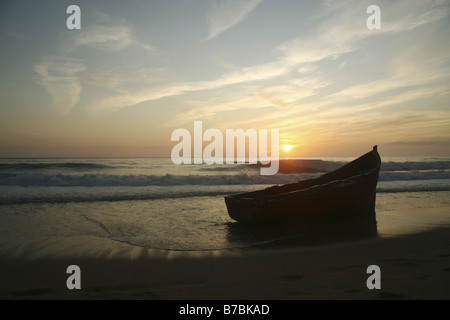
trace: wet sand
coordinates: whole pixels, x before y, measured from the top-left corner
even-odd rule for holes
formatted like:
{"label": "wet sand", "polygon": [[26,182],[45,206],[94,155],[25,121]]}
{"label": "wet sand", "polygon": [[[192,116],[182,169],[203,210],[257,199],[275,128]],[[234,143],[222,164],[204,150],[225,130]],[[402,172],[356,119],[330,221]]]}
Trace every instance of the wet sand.
{"label": "wet sand", "polygon": [[[450,299],[450,228],[442,227],[419,233],[387,238],[379,237],[358,241],[309,247],[270,250],[240,250],[203,254],[195,257],[191,254],[171,254],[131,258],[79,258],[53,259],[49,258],[27,259],[14,259],[2,258],[0,262],[0,299],[161,299],[165,300],[180,299],[223,299],[227,300],[258,299],[292,300],[303,299]],[[81,290],[69,290],[66,286],[66,268],[74,263],[81,268]],[[378,265],[381,270],[381,289],[368,290],[366,283],[368,276],[367,267],[371,265]]]}

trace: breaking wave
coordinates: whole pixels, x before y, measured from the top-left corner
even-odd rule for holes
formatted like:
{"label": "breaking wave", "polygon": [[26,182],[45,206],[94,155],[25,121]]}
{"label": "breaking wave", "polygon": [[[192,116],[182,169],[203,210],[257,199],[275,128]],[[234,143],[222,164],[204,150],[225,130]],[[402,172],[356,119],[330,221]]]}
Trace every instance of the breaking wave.
{"label": "breaking wave", "polygon": [[[7,186],[57,186],[61,187],[68,186],[164,186],[191,185],[242,185],[265,184],[284,184],[317,177],[320,173],[313,173],[279,174],[272,176],[265,176],[257,174],[250,174],[248,171],[235,174],[201,175],[174,175],[170,174],[162,175],[126,175],[104,174],[57,174],[35,173],[13,174],[0,174],[0,185]],[[380,171],[380,181],[400,181],[423,180],[437,180],[450,179],[450,170],[427,170],[423,171]]]}
{"label": "breaking wave", "polygon": [[[281,160],[279,173],[272,176],[260,176],[258,165],[241,164],[231,165],[203,165],[180,167],[174,167],[171,163],[160,160],[150,163],[146,160],[90,160],[86,159],[68,160],[47,160],[20,160],[15,163],[11,160],[0,163],[0,204],[27,203],[44,203],[142,200],[210,196],[218,196],[256,190],[274,185],[280,185],[318,177],[324,173],[334,170],[346,163],[341,161],[309,160]],[[450,161],[388,161],[382,163],[377,191],[381,193],[406,192],[450,191]],[[162,168],[162,174],[151,170]],[[172,173],[172,169],[178,169]]]}

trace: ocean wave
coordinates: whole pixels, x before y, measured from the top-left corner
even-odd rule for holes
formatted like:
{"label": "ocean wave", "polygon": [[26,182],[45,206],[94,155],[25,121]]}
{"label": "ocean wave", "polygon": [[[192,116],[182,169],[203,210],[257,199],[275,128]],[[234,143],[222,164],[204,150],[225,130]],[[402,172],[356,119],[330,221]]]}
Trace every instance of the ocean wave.
{"label": "ocean wave", "polygon": [[[164,166],[169,173],[173,165],[170,159],[161,160],[149,159],[138,159],[135,161],[128,159],[119,161],[112,159],[77,159],[57,160],[45,159],[41,161],[21,159],[17,161],[4,159],[0,163],[0,172],[3,174],[14,174],[23,173],[36,174],[52,172],[64,175],[69,175],[72,173],[92,173],[98,176],[105,173],[110,173],[114,174],[115,170],[126,171],[134,171],[139,170],[154,173],[154,170],[164,170]],[[280,159],[278,174],[289,174],[324,173],[332,171],[337,169],[349,162],[339,161],[307,159]],[[386,161],[382,162],[380,172],[402,172],[450,170],[450,161],[444,160],[428,161]],[[212,174],[233,174],[248,170],[253,173],[259,172],[260,164],[252,164],[246,163],[230,165],[229,164],[217,165],[186,165],[181,169],[186,170],[187,174],[197,173]]]}
{"label": "ocean wave", "polygon": [[377,187],[377,193],[393,193],[414,192],[433,192],[450,191],[450,184],[446,184],[448,185],[416,185],[397,187]]}
{"label": "ocean wave", "polygon": [[450,161],[418,161],[396,162],[390,161],[388,162],[382,162],[380,170],[383,171],[412,171],[433,170],[450,170]]}
{"label": "ocean wave", "polygon": [[58,203],[81,202],[120,201],[139,201],[148,200],[171,199],[201,197],[223,196],[240,192],[214,190],[194,191],[188,191],[166,192],[164,193],[151,191],[151,192],[136,193],[131,191],[128,193],[108,193],[103,191],[99,193],[70,193],[72,194],[53,192],[45,193],[34,195],[26,195],[20,194],[14,195],[10,195],[6,197],[0,196],[0,205],[15,204],[38,203]]}
{"label": "ocean wave", "polygon": [[[28,188],[30,187],[9,187],[7,191],[3,188],[0,193],[0,205],[38,203],[100,202],[157,200],[202,197],[222,197],[228,195],[264,189],[270,185],[232,185],[228,186],[197,186],[195,189],[190,186],[154,187],[87,187],[72,187],[68,188],[50,187]],[[406,181],[402,183],[382,182],[378,184],[377,193],[430,192],[450,191],[450,180],[441,181],[435,180],[433,181]]]}
{"label": "ocean wave", "polygon": [[83,162],[21,162],[17,163],[0,163],[0,170],[13,170],[17,171],[24,170],[29,170],[52,169],[64,169],[68,170],[71,169],[78,170],[76,169],[93,170],[99,170],[103,169],[112,168],[112,166],[102,164]]}
{"label": "ocean wave", "polygon": [[[334,161],[313,160],[295,159],[281,159],[278,163],[279,166],[278,173],[282,174],[299,173],[324,173],[332,171],[337,169],[343,166],[346,162]],[[199,170],[203,171],[230,171],[250,169],[259,169],[260,167],[267,166],[260,163],[256,164],[246,164],[224,165],[210,167],[204,166]]]}
{"label": "ocean wave", "polygon": [[[60,187],[81,186],[155,186],[200,185],[243,185],[264,184],[273,185],[290,183],[317,177],[321,174],[315,173],[279,174],[271,176],[265,176],[257,174],[252,174],[246,170],[242,172],[234,174],[200,175],[201,174],[181,175],[174,175],[170,174],[162,175],[125,175],[103,174],[57,174],[35,173],[13,174],[0,174],[0,185],[5,186],[56,186]],[[422,180],[435,180],[450,179],[450,170],[435,170],[433,171],[395,171],[381,172],[379,181],[399,181]]]}
{"label": "ocean wave", "polygon": [[[337,161],[315,160],[289,159],[284,159],[279,161],[279,173],[325,173],[338,169],[349,162]],[[402,171],[406,172],[413,171],[438,170],[450,170],[450,161],[445,161],[405,161],[404,162],[392,161],[382,162],[380,172],[398,171]],[[251,167],[258,167],[261,165],[247,165]]]}
{"label": "ocean wave", "polygon": [[379,177],[379,181],[399,181],[420,180],[435,180],[450,179],[450,170],[426,170],[424,171],[381,171]]}
{"label": "ocean wave", "polygon": [[62,187],[67,186],[166,186],[189,185],[237,185],[260,184],[283,184],[314,177],[317,175],[299,174],[277,175],[273,176],[251,175],[245,172],[239,174],[229,175],[185,175],[187,176],[167,174],[162,176],[154,175],[123,175],[101,174],[82,174],[82,175],[26,173],[27,174],[0,174],[0,185],[7,186],[58,186]]}

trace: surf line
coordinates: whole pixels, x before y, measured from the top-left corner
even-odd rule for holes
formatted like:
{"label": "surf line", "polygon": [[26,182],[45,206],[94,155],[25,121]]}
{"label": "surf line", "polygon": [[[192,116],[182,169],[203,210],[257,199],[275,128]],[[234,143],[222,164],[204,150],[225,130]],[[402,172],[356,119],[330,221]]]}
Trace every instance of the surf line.
{"label": "surf line", "polygon": [[[192,147],[192,139],[190,131],[183,128],[179,128],[173,131],[171,137],[171,141],[180,141],[173,148],[171,152],[171,158],[173,163],[177,165],[184,164],[192,164],[192,148],[193,150],[193,164],[203,164],[203,162],[209,165],[214,164],[246,164],[246,151],[248,151],[248,164],[256,164],[259,162],[263,165],[260,169],[260,175],[274,175],[278,172],[279,166],[279,129],[270,129],[270,155],[268,155],[268,129],[259,129],[258,132],[254,129],[226,129],[225,135],[226,139],[225,147],[226,157],[224,162],[224,141],[222,132],[218,129],[210,128],[203,133],[203,125],[202,121],[194,121],[193,148]],[[203,150],[203,142],[211,142],[206,145]],[[246,143],[248,137],[248,146]]]}

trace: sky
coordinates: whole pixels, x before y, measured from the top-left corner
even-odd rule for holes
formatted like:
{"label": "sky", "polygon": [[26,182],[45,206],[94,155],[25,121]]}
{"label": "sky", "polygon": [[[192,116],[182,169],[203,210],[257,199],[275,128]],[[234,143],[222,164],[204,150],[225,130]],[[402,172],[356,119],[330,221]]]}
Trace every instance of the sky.
{"label": "sky", "polygon": [[[280,150],[280,157],[358,156],[378,144],[381,155],[389,156],[450,156],[450,1],[446,0],[324,0],[281,0],[57,1],[1,0],[0,6],[0,157],[169,157],[176,142],[171,141],[172,132],[181,127],[193,132],[194,121],[202,121],[203,129],[279,129],[280,144],[293,146],[289,151]],[[78,5],[81,12],[81,28],[71,30],[65,25],[71,14],[66,12],[68,5]],[[371,5],[380,6],[381,29],[370,30],[365,23],[371,15],[366,9]]]}

